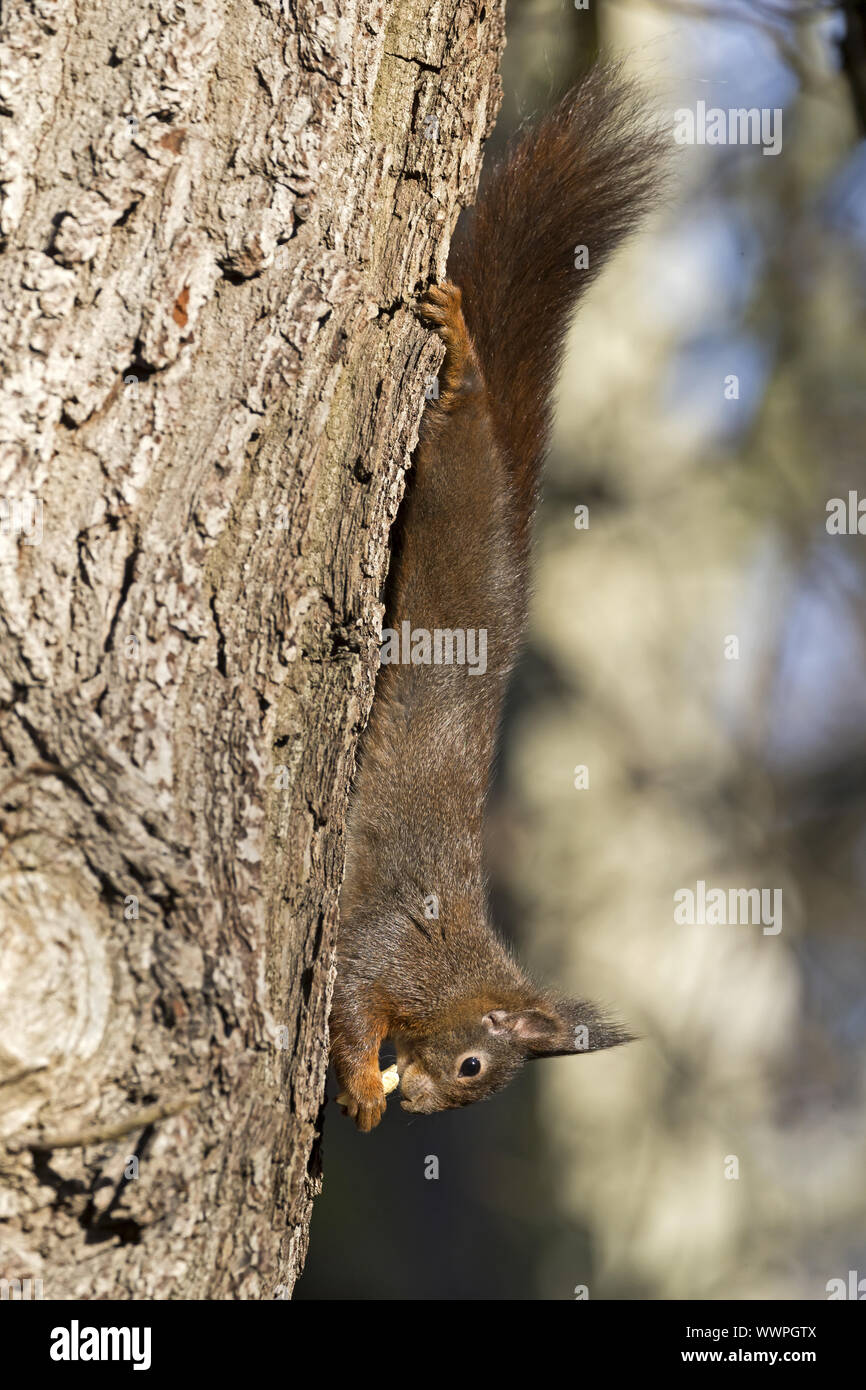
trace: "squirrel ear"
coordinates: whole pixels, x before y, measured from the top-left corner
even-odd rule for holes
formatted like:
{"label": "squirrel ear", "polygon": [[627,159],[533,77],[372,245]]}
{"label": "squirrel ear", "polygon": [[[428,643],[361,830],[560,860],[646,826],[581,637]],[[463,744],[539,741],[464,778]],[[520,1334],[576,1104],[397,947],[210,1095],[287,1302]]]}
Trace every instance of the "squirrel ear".
{"label": "squirrel ear", "polygon": [[545,1001],[545,1005],[513,1012],[494,1010],[485,1015],[484,1023],[493,1034],[507,1033],[524,1045],[531,1058],[573,1054],[605,1049],[632,1040],[631,1036],[614,1022],[606,1018],[588,1001]]}
{"label": "squirrel ear", "polygon": [[501,1009],[490,1011],[484,1018],[484,1022],[490,1032],[496,1035],[507,1034],[533,1051],[539,1046],[551,1041],[560,1032],[560,1024],[554,1013],[540,1008],[529,1008],[512,1012]]}

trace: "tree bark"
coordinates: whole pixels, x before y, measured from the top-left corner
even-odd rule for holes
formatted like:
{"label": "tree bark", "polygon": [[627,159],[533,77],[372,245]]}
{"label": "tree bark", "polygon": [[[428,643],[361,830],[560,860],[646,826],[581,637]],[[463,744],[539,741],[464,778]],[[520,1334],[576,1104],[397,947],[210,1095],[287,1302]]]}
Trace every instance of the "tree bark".
{"label": "tree bark", "polygon": [[2,398],[0,402],[0,1169],[0,1278],[41,1280],[44,1298],[267,1298],[288,1296],[304,1260],[311,1203],[317,1187],[344,814],[356,740],[371,704],[389,534],[439,349],[406,307],[422,285],[441,274],[459,205],[473,199],[482,146],[498,106],[504,3],[229,0],[138,5],[129,0],[12,0],[0,39]]}

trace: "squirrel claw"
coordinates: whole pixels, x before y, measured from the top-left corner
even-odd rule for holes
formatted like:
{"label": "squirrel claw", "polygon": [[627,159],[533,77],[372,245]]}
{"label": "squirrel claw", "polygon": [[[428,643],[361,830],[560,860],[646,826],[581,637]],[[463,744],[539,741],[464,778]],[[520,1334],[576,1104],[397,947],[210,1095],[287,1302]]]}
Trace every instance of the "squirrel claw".
{"label": "squirrel claw", "polygon": [[417,304],[416,311],[421,319],[438,329],[446,342],[452,337],[461,337],[465,332],[461,311],[462,294],[460,288],[449,281],[443,284],[430,286]]}
{"label": "squirrel claw", "polygon": [[377,1126],[381,1120],[386,1108],[386,1099],[384,1091],[380,1083],[378,1096],[360,1096],[350,1090],[340,1099],[340,1110],[354,1121],[359,1132],[368,1132]]}
{"label": "squirrel claw", "polygon": [[421,321],[434,328],[447,349],[440,374],[442,394],[439,405],[447,409],[466,379],[471,359],[471,348],[461,306],[462,294],[459,287],[447,281],[441,285],[434,285],[429,288],[416,306],[416,312]]}

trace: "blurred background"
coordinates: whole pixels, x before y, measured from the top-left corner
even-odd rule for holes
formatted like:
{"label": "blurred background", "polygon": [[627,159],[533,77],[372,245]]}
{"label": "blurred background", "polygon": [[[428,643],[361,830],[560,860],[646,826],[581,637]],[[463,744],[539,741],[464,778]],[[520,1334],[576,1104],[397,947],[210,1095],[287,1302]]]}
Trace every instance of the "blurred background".
{"label": "blurred background", "polygon": [[[430,1117],[409,1117],[393,1101],[381,1127],[364,1138],[329,1105],[324,1142],[324,1190],[314,1209],[309,1260],[295,1296],[302,1299],[572,1299],[584,1287],[591,1299],[827,1298],[827,1281],[866,1271],[866,535],[828,534],[827,502],[866,492],[866,23],[863,5],[771,0],[596,0],[584,11],[569,0],[510,0],[502,114],[490,155],[522,120],[547,107],[599,54],[623,56],[670,124],[678,107],[783,107],[783,150],[771,158],[755,147],[672,145],[673,180],[665,206],[592,288],[573,327],[536,537],[537,570],[528,649],[512,694],[488,832],[494,916],[534,972],[566,991],[607,1002],[643,1039],[605,1054],[535,1063],[490,1103]],[[782,931],[765,935],[759,925],[677,925],[673,893],[701,879],[710,887],[782,889]],[[575,529],[575,506],[589,507],[589,527]]]}

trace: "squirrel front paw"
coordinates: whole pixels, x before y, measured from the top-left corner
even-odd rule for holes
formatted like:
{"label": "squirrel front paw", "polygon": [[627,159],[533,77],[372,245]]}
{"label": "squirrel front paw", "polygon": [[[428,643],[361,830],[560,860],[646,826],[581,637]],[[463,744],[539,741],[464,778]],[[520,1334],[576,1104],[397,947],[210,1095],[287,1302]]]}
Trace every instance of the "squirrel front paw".
{"label": "squirrel front paw", "polygon": [[342,1087],[342,1092],[338,1097],[338,1103],[343,1113],[354,1120],[359,1131],[368,1132],[378,1125],[386,1109],[386,1096],[377,1064],[374,1077],[372,1073],[356,1077]]}

